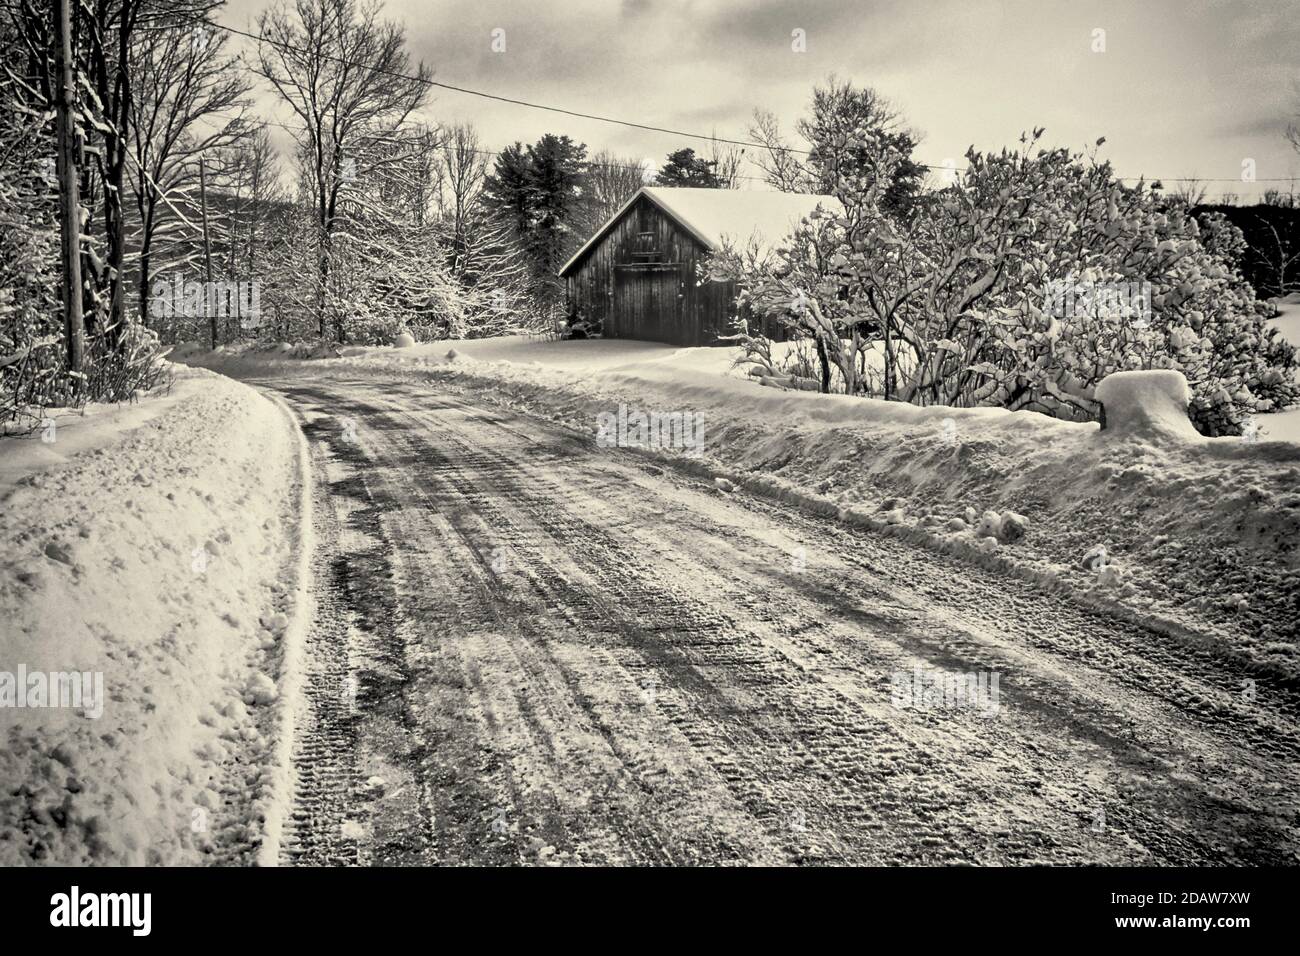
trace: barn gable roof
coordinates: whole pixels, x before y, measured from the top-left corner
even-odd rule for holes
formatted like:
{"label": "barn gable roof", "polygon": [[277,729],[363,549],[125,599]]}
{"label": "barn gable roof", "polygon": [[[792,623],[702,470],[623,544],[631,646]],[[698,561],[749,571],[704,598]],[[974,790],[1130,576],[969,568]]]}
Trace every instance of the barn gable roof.
{"label": "barn gable roof", "polygon": [[558,272],[563,277],[593,246],[599,242],[640,198],[645,197],[654,203],[710,250],[718,251],[726,241],[739,246],[755,239],[763,252],[769,250],[784,240],[803,219],[809,216],[819,205],[829,211],[840,212],[842,208],[836,197],[827,195],[748,191],[703,188],[647,187],[640,189],[583,244]]}

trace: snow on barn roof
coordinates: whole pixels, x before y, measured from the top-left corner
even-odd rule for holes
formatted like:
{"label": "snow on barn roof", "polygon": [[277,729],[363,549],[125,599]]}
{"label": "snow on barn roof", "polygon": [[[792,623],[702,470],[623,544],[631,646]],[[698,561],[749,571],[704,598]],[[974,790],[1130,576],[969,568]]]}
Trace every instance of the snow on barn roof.
{"label": "snow on barn roof", "polygon": [[755,240],[761,252],[769,251],[783,241],[803,219],[809,216],[819,205],[830,211],[839,212],[842,208],[838,200],[828,195],[749,191],[703,188],[641,187],[558,271],[562,277],[602,238],[643,195],[656,204],[711,250],[718,251],[726,242],[739,246]]}

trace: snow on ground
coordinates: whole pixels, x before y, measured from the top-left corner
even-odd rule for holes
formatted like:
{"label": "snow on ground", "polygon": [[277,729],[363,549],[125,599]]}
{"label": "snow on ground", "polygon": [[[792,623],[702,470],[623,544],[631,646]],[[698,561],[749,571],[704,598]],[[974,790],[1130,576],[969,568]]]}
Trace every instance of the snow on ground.
{"label": "snow on ground", "polygon": [[[268,760],[283,716],[277,688],[285,607],[300,583],[287,559],[297,524],[298,438],[283,410],[242,384],[200,370],[182,369],[169,395],[147,396],[138,404],[57,419],[51,442],[34,436],[0,438],[0,620],[0,864],[163,864],[251,860],[261,838],[260,820],[277,797]],[[38,696],[42,683],[57,680],[67,693]],[[79,699],[60,675],[76,673]]]}
{"label": "snow on ground", "polygon": [[[1260,417],[1259,423],[1262,432],[1268,439],[1300,442],[1300,405],[1274,414]],[[1273,300],[1281,315],[1268,323],[1272,326],[1278,328],[1284,338],[1292,344],[1300,347],[1300,293],[1292,293],[1283,298]]]}
{"label": "snow on ground", "polygon": [[2,436],[4,455],[0,459],[0,495],[19,482],[35,473],[63,464],[74,455],[88,452],[108,445],[119,439],[124,432],[136,428],[160,414],[190,393],[194,382],[184,381],[171,390],[161,388],[142,403],[118,405],[90,405],[80,409],[47,409],[38,428]]}
{"label": "snow on ground", "polygon": [[253,350],[219,355],[192,353],[189,359],[240,375],[275,370],[276,374],[428,380],[471,394],[476,401],[499,401],[597,435],[601,416],[625,410],[696,413],[704,417],[703,455],[686,462],[766,493],[823,509],[847,521],[880,528],[1072,591],[1163,627],[1215,634],[1240,646],[1243,659],[1267,672],[1300,673],[1295,644],[1300,587],[1294,542],[1300,530],[1300,444],[1270,440],[1206,439],[1177,421],[1177,384],[1140,378],[1137,391],[1116,384],[1106,432],[1093,423],[1067,423],[1029,412],[928,407],[760,387],[732,367],[736,348],[686,348],[618,340],[543,342],[511,338],[431,343],[408,348],[353,348],[340,358],[304,363]]}

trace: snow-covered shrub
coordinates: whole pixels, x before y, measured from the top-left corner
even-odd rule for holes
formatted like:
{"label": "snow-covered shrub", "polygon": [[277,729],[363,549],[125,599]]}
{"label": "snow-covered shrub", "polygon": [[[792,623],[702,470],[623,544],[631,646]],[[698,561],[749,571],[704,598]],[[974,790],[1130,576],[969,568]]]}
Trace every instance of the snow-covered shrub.
{"label": "snow-covered shrub", "polygon": [[170,371],[161,359],[158,336],[151,330],[137,323],[130,323],[120,335],[111,338],[103,332],[90,336],[87,341],[85,379],[86,385],[85,396],[88,400],[114,402],[132,401],[139,393],[170,382]]}
{"label": "snow-covered shrub", "polygon": [[41,146],[48,129],[42,117],[8,108],[0,112],[0,139],[6,144],[0,156],[0,426],[22,416],[30,426],[30,414],[45,406],[69,404],[72,384],[65,369],[65,352],[62,339],[58,262],[60,245],[57,218],[57,187]]}
{"label": "snow-covered shrub", "polygon": [[803,369],[784,369],[783,373],[813,378],[821,392],[842,391],[848,394],[869,394],[872,375],[867,356],[873,344],[873,329],[854,309],[852,304],[830,291],[829,261],[843,240],[836,220],[827,212],[818,208],[788,240],[784,247],[760,256],[756,242],[743,249],[725,248],[708,260],[704,271],[708,279],[738,281],[742,287],[736,303],[741,316],[750,313],[772,317],[787,330],[795,341],[811,343],[816,367],[809,361]]}
{"label": "snow-covered shrub", "polygon": [[[70,373],[61,294],[61,250],[52,115],[39,103],[30,101],[27,88],[15,80],[14,73],[0,70],[0,223],[0,425],[18,424],[28,427],[39,424],[43,408],[76,405],[89,401],[122,401],[156,384],[162,376],[157,337],[131,322],[108,328],[108,303],[101,294],[87,294],[82,372]],[[94,230],[86,231],[84,263],[98,263]],[[83,270],[83,284],[92,290],[95,284],[89,268]],[[7,21],[3,39],[10,41]]]}
{"label": "snow-covered shrub", "polygon": [[[1170,368],[1192,383],[1191,418],[1206,435],[1237,433],[1245,417],[1297,401],[1296,354],[1256,311],[1254,291],[1233,267],[1234,234],[1225,221],[1209,219],[1204,226],[1141,182],[1127,187],[1093,156],[1036,147],[1042,130],[1024,138],[1023,150],[984,154],[971,149],[959,183],[925,196],[904,221],[882,207],[884,189],[903,156],[888,138],[864,128],[854,146],[874,159],[836,190],[845,208],[841,214],[814,214],[767,263],[747,263],[742,255],[721,256],[715,268],[745,285],[744,304],[799,329],[816,342],[827,386],[833,366],[845,390],[922,404],[1029,408],[1068,418],[1098,417],[1094,386],[1113,371]],[[866,358],[878,349],[884,372],[877,381]]]}

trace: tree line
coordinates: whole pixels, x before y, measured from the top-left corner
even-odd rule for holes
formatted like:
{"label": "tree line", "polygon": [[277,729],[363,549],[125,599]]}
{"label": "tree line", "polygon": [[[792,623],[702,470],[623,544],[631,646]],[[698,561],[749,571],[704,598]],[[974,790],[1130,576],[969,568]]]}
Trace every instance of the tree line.
{"label": "tree line", "polygon": [[[1092,415],[1090,388],[1107,369],[1176,366],[1195,379],[1200,422],[1209,431],[1233,431],[1247,413],[1293,400],[1294,354],[1264,327],[1241,262],[1281,290],[1295,288],[1295,246],[1269,217],[1253,260],[1239,231],[1211,212],[1193,220],[1190,198],[1145,184],[1127,187],[1095,156],[1041,148],[1035,132],[1020,151],[968,152],[965,168],[942,177],[913,158],[920,137],[876,90],[832,77],[817,87],[788,135],[774,113],[755,111],[747,148],[719,141],[671,150],[658,168],[554,133],[492,151],[471,124],[440,124],[428,118],[431,66],[412,60],[402,25],[385,18],[380,0],[282,0],[258,17],[255,39],[241,52],[216,21],[221,0],[0,0],[0,422],[31,408],[127,398],[156,381],[167,344],[195,340],[213,347],[246,338],[378,344],[405,330],[421,339],[490,335],[557,324],[565,309],[557,268],[641,186],[738,188],[755,179],[768,189],[834,195],[841,210],[796,232],[773,262],[746,261],[743,249],[718,258],[715,274],[743,280],[739,318],[764,317],[813,349],[799,376],[819,387],[926,403],[1002,405]],[[1155,287],[1154,321],[1116,323],[1103,315],[1045,315],[1049,285],[1066,281]],[[258,113],[269,101],[287,121],[270,123]],[[67,7],[66,41],[57,14]],[[60,248],[72,226],[73,249]]]}
{"label": "tree line", "polygon": [[[737,185],[740,155],[715,146],[707,156],[679,149],[659,169],[553,134],[494,153],[471,124],[438,124],[427,119],[430,66],[412,61],[402,26],[384,17],[379,0],[294,0],[271,7],[257,21],[257,41],[241,52],[216,20],[221,0],[68,0],[68,162],[58,159],[60,0],[0,0],[0,402],[0,420],[12,419],[20,409],[128,398],[160,375],[158,357],[171,342],[195,341],[214,346],[252,337],[369,343],[388,341],[400,329],[422,338],[486,335],[556,323],[563,314],[563,293],[553,272],[593,229],[647,182],[720,188]],[[61,254],[60,200],[72,193],[75,254]],[[76,294],[64,297],[59,285],[69,259],[77,272]],[[257,107],[274,101],[287,122],[268,123]]]}

